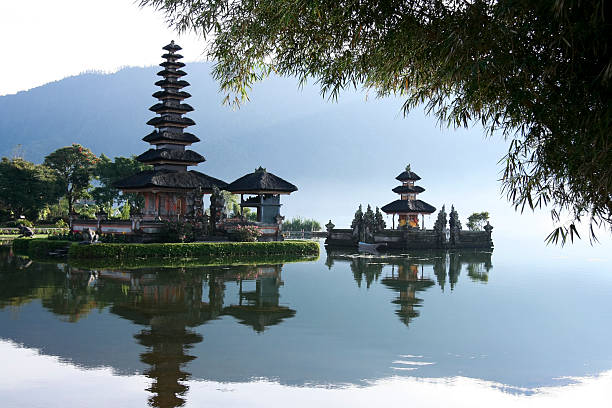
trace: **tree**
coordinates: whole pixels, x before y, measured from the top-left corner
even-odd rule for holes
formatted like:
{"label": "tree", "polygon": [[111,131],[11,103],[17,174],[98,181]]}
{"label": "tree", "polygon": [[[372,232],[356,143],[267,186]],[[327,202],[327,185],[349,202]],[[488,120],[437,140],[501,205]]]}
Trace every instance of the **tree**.
{"label": "tree", "polygon": [[7,210],[12,212],[14,216],[19,216],[23,215],[28,219],[33,220],[37,219],[40,211],[48,205],[56,202],[59,198],[61,194],[57,180],[50,168],[41,165],[37,165],[21,158],[8,159],[4,156],[0,162],[0,204]]}
{"label": "tree", "polygon": [[298,216],[293,218],[290,220],[283,222],[283,230],[288,231],[321,231],[321,224],[317,221],[313,219],[305,219]]}
{"label": "tree", "polygon": [[64,195],[67,200],[69,214],[73,213],[74,204],[77,199],[85,197],[90,184],[95,166],[99,160],[89,149],[85,148],[78,144],[72,144],[74,145],[61,148],[53,152],[45,157],[44,164],[53,170],[61,186]]}
{"label": "tree", "polygon": [[153,168],[136,160],[135,156],[129,157],[115,157],[113,162],[102,153],[93,170],[93,174],[101,184],[92,190],[91,194],[97,205],[103,207],[107,212],[111,211],[115,204],[122,205],[121,210],[121,218],[129,217],[129,208],[141,208],[142,204],[142,196],[135,193],[129,193],[125,194],[115,187],[115,183],[125,178],[146,170]]}
{"label": "tree", "polygon": [[165,13],[169,24],[180,31],[194,31],[204,37],[209,57],[217,62],[212,73],[226,94],[225,101],[238,104],[247,99],[251,86],[271,73],[298,77],[301,84],[311,78],[320,85],[323,94],[335,99],[344,88],[362,86],[382,96],[397,95],[404,97],[404,114],[421,103],[445,125],[459,127],[479,122],[491,133],[499,131],[509,142],[502,184],[508,199],[519,210],[551,204],[553,220],[558,223],[567,212],[571,221],[561,225],[548,237],[551,241],[563,243],[577,233],[575,223],[588,216],[591,238],[595,239],[594,225],[612,226],[612,156],[611,151],[612,33],[610,9],[603,0],[590,1],[563,0],[381,1],[218,0],[214,1],[178,0],[141,0],[141,4],[152,6]]}
{"label": "tree", "polygon": [[231,218],[240,217],[241,213],[247,221],[257,221],[257,212],[252,210],[247,207],[240,208],[239,196],[228,191],[222,190],[223,195],[225,200],[225,213]]}
{"label": "tree", "polygon": [[468,223],[466,224],[469,230],[474,231],[481,231],[484,225],[489,219],[489,212],[481,212],[479,213],[475,213],[471,214],[468,218]]}

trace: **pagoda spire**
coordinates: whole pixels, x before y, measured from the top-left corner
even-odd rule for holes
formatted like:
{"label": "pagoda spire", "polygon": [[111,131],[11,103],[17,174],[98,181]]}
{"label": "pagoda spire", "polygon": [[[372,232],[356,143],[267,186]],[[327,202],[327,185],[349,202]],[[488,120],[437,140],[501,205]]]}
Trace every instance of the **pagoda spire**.
{"label": "pagoda spire", "polygon": [[161,56],[166,60],[159,65],[165,68],[157,73],[162,79],[154,83],[163,89],[152,94],[159,102],[148,108],[159,115],[146,122],[157,129],[142,139],[156,147],[151,149],[136,158],[143,163],[152,164],[155,170],[161,169],[186,170],[187,166],[194,166],[206,159],[198,153],[184,148],[200,140],[191,133],[184,132],[186,128],[196,124],[193,120],[182,115],[194,110],[191,106],[182,102],[192,95],[181,90],[190,84],[181,78],[187,74],[181,68],[185,65],[178,61],[184,57],[176,52],[182,49],[173,41],[162,48],[167,52]]}

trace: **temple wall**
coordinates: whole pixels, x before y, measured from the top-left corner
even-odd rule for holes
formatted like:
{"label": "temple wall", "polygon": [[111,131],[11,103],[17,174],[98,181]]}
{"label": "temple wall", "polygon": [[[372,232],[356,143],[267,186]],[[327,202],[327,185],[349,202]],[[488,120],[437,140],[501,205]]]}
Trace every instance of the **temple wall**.
{"label": "temple wall", "polygon": [[[445,233],[440,233],[434,230],[408,229],[406,230],[384,230],[373,235],[374,243],[386,243],[388,249],[451,249],[456,248],[489,249],[493,248],[493,245],[490,234],[484,231],[467,231],[459,230],[447,240]],[[325,242],[328,246],[335,247],[357,247],[358,241],[353,235],[352,229],[333,229],[328,232],[328,236]]]}

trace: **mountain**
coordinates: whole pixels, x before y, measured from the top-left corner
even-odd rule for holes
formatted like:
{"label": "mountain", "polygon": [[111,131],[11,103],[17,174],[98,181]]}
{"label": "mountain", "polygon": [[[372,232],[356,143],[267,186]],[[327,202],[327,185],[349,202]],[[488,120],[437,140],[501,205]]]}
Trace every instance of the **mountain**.
{"label": "mountain", "polygon": [[[493,213],[493,221],[514,227],[516,215],[507,203],[499,198],[500,159],[504,154],[507,144],[498,137],[486,139],[481,128],[455,131],[441,128],[432,116],[426,116],[421,109],[416,109],[405,118],[401,112],[402,100],[398,98],[381,99],[356,91],[343,92],[337,102],[330,102],[321,96],[317,87],[311,84],[299,89],[296,79],[273,77],[255,86],[247,103],[235,110],[222,105],[217,83],[210,76],[211,64],[191,63],[184,68],[191,86],[185,89],[194,96],[187,101],[196,109],[189,116],[197,123],[190,130],[203,140],[192,147],[208,159],[197,170],[229,182],[261,166],[297,185],[300,190],[284,200],[283,214],[315,217],[324,223],[331,218],[339,226],[348,225],[359,203],[381,206],[397,198],[390,190],[399,183],[393,178],[409,163],[422,178],[419,184],[427,189],[418,197],[438,208],[454,203],[464,220],[471,212],[487,210]],[[154,84],[159,67],[126,68],[112,74],[87,73],[55,82],[27,91],[0,97],[0,156],[9,155],[20,144],[27,159],[40,163],[50,151],[77,142],[107,156],[140,154],[149,147],[140,139],[152,130],[144,123],[155,115],[147,109],[157,101],[150,95],[158,89]],[[549,228],[549,222],[538,220],[545,227],[543,231]],[[426,222],[433,224],[435,214]],[[534,228],[531,220],[524,223]]]}

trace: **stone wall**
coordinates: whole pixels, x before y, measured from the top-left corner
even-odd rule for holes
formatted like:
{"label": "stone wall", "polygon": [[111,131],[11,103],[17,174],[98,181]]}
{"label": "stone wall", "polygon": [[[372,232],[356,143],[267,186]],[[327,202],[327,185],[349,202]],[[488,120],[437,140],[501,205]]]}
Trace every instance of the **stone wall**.
{"label": "stone wall", "polygon": [[[378,244],[385,243],[387,248],[392,249],[447,249],[460,248],[489,249],[493,248],[490,232],[482,231],[468,231],[460,230],[452,231],[448,240],[445,232],[440,232],[433,230],[407,229],[405,230],[385,230],[374,234],[374,242]],[[352,229],[331,229],[328,234],[325,244],[331,247],[358,247],[358,240],[355,238]]]}

